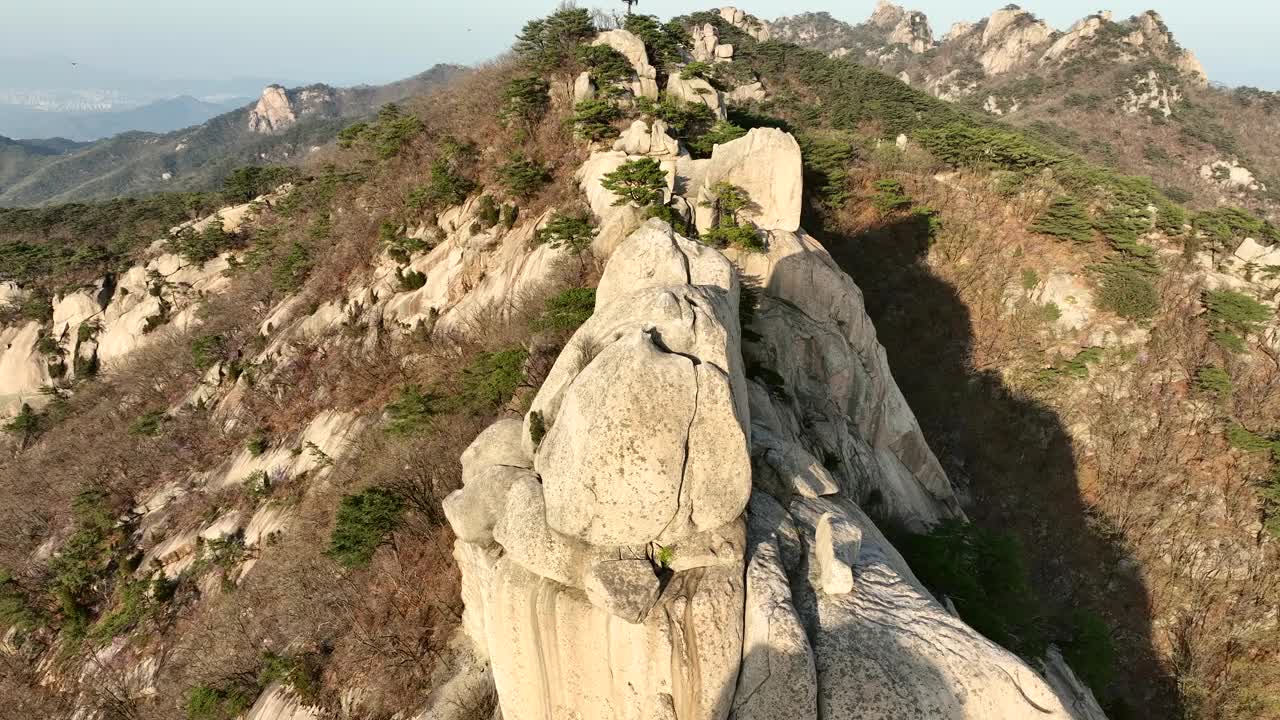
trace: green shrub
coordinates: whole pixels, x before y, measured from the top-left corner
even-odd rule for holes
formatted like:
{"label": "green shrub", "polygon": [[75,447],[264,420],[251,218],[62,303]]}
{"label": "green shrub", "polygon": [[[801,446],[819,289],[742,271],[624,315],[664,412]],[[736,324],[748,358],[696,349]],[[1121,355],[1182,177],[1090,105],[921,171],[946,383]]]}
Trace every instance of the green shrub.
{"label": "green shrub", "polygon": [[233,683],[218,687],[200,684],[188,692],[185,708],[187,720],[234,720],[247,711],[255,702],[259,689],[246,684]]}
{"label": "green shrub", "polygon": [[44,429],[45,422],[43,416],[35,411],[29,404],[24,402],[17,414],[2,426],[5,432],[21,438],[24,446],[32,439],[38,436]]}
{"label": "green shrub", "polygon": [[506,86],[503,93],[503,107],[500,116],[505,122],[517,121],[531,127],[545,115],[550,101],[548,83],[539,75],[526,75],[514,78]]}
{"label": "green shrub", "polygon": [[352,124],[339,132],[337,136],[337,143],[340,148],[345,149],[350,149],[354,147],[356,143],[369,128],[369,122],[360,121]]}
{"label": "green shrub", "polygon": [[904,187],[901,182],[889,179],[877,180],[873,185],[875,191],[872,196],[872,205],[882,214],[887,214],[907,209],[912,205],[912,201],[907,195]]}
{"label": "green shrub", "polygon": [[1081,204],[1072,197],[1064,195],[1055,198],[1050,205],[1030,227],[1029,229],[1035,232],[1079,243],[1087,243],[1093,239],[1093,228],[1087,212]]}
{"label": "green shrub", "polygon": [[388,103],[379,110],[377,123],[371,128],[371,139],[376,155],[382,159],[389,159],[397,155],[408,142],[423,131],[424,127],[422,122],[417,116],[404,113],[395,103]]}
{"label": "green shrub", "polygon": [[662,68],[679,63],[682,59],[682,48],[688,46],[691,41],[683,25],[675,21],[662,24],[655,16],[636,14],[631,14],[626,17],[622,28],[634,34],[644,42],[650,63],[657,68]]}
{"label": "green shrub", "polygon": [[254,497],[259,498],[265,497],[271,494],[272,488],[272,481],[270,475],[264,470],[257,470],[249,474],[242,483],[247,491]]}
{"label": "green shrub", "polygon": [[602,180],[602,186],[619,197],[613,205],[624,205],[630,202],[642,208],[660,203],[667,188],[667,174],[658,161],[652,158],[641,158],[628,161],[612,172],[606,174]]}
{"label": "green shrub", "polygon": [[422,240],[410,238],[399,232],[398,226],[385,222],[380,225],[379,232],[379,238],[384,245],[389,256],[402,264],[407,264],[411,259],[413,254],[426,250],[428,246]]}
{"label": "green shrub", "polygon": [[242,203],[252,201],[257,197],[272,192],[279,186],[297,179],[300,173],[294,168],[279,166],[246,166],[235,169],[224,179],[222,194],[229,201]]}
{"label": "green shrub", "polygon": [[991,531],[957,520],[946,520],[925,534],[906,533],[892,539],[917,576],[937,595],[951,599],[964,620],[988,638],[1028,658],[1041,657],[1047,644],[1038,610],[1039,605],[1030,588],[1018,543],[1013,536]]}
{"label": "green shrub", "polygon": [[571,288],[554,296],[547,301],[545,310],[535,323],[535,329],[540,330],[569,331],[576,330],[593,314],[595,305],[595,290],[591,288]]}
{"label": "green shrub", "polygon": [[[541,411],[532,411],[529,416],[529,425],[530,439],[535,449],[539,447],[547,432],[547,428],[544,415]],[[0,618],[4,617],[0,614]]]}
{"label": "green shrub", "polygon": [[369,563],[378,547],[385,543],[400,524],[403,510],[403,500],[389,490],[373,487],[358,493],[344,496],[338,510],[335,528],[332,533],[327,555],[343,566],[355,568],[365,566]]}
{"label": "green shrub", "polygon": [[215,215],[203,230],[199,231],[189,228],[185,229],[169,240],[169,247],[176,254],[193,263],[202,264],[217,257],[220,253],[232,247],[237,241],[236,236],[225,231],[221,215]]}
{"label": "green shrub", "polygon": [[575,107],[572,120],[577,136],[589,141],[597,141],[617,137],[620,131],[613,124],[622,117],[621,110],[615,105],[607,100],[597,99],[589,99],[578,103]]}
{"label": "green shrub", "polygon": [[1196,213],[1191,223],[1197,239],[1208,244],[1215,253],[1222,255],[1232,253],[1245,238],[1252,237],[1261,241],[1275,243],[1280,241],[1280,230],[1267,221],[1241,208],[1223,207]]}
{"label": "green shrub", "polygon": [[272,270],[272,282],[275,289],[283,293],[292,293],[300,289],[305,282],[312,269],[312,259],[310,251],[306,246],[299,242],[294,242],[290,250],[275,266]]}
{"label": "green shrub", "polygon": [[89,637],[95,641],[104,642],[123,635],[145,622],[158,608],[160,601],[151,597],[151,593],[155,586],[154,581],[150,578],[124,581],[117,591],[113,610],[101,618],[89,631]]}
{"label": "green shrub", "polygon": [[283,655],[268,651],[264,654],[257,681],[260,687],[267,687],[274,683],[279,683],[291,691],[291,694],[303,703],[314,704],[319,698],[322,687],[323,666],[320,657],[313,653],[298,655]]}
{"label": "green shrub", "polygon": [[51,573],[50,587],[60,606],[62,627],[68,639],[74,642],[82,638],[88,626],[90,610],[96,602],[95,586],[110,568],[115,558],[114,514],[104,490],[90,489],[80,493],[72,504],[76,528],[50,562],[49,568]]}
{"label": "green shrub", "polygon": [[660,119],[666,123],[671,136],[684,141],[691,146],[695,145],[709,153],[711,147],[700,140],[703,135],[711,131],[717,123],[716,114],[702,102],[691,102],[676,98],[664,93],[658,102],[645,98],[636,99],[636,110],[646,119]]}
{"label": "green shrub", "polygon": [[199,336],[191,342],[191,352],[193,363],[196,369],[203,371],[210,369],[225,357],[224,338],[220,335],[209,334]]}
{"label": "green shrub", "polygon": [[1236,291],[1225,289],[1205,293],[1203,301],[1208,311],[1207,315],[1211,338],[1224,350],[1234,353],[1243,353],[1247,347],[1245,341],[1247,337],[1260,331],[1263,325],[1271,316],[1271,310],[1252,298]]}
{"label": "green shrub", "polygon": [[606,96],[612,96],[619,93],[618,85],[630,79],[634,73],[631,63],[624,55],[608,45],[585,45],[578,48],[577,55],[579,61],[586,66],[600,93]]}
{"label": "green shrub", "polygon": [[1232,382],[1230,374],[1224,369],[1213,366],[1206,366],[1199,369],[1196,374],[1195,385],[1201,391],[1222,398],[1230,397],[1232,391]]}
{"label": "green shrub", "polygon": [[0,569],[0,628],[13,628],[23,634],[44,625],[46,621],[44,614],[36,605],[32,599],[7,570]]}
{"label": "green shrub", "polygon": [[763,252],[766,248],[758,230],[749,225],[718,225],[702,234],[701,239],[704,243],[717,248],[736,247],[752,252]]}
{"label": "green shrub", "polygon": [[847,168],[856,155],[856,135],[846,132],[827,131],[818,133],[801,133],[797,138],[802,149],[806,186],[814,188],[822,204],[832,209],[843,207],[849,197]]}
{"label": "green shrub", "polygon": [[514,226],[519,216],[519,210],[517,206],[513,204],[504,204],[501,208],[499,217],[499,221],[505,228],[509,229]]}
{"label": "green shrub", "polygon": [[386,160],[397,156],[407,143],[424,130],[423,122],[415,115],[406,113],[395,103],[388,103],[380,107],[376,121],[357,123],[344,129],[338,136],[338,145],[346,150],[359,145],[370,147],[379,159]]}
{"label": "green shrub", "polygon": [[1021,275],[1021,285],[1024,290],[1029,291],[1033,290],[1038,286],[1040,281],[1037,271],[1032,268],[1023,268]]}
{"label": "green shrub", "polygon": [[554,248],[564,248],[571,254],[577,256],[589,250],[596,234],[589,215],[585,213],[574,215],[563,214],[557,211],[543,227],[537,230],[535,237],[537,242],[547,244]]}
{"label": "green shrub", "polygon": [[1071,636],[1062,643],[1063,656],[1077,676],[1082,680],[1096,693],[1101,694],[1111,683],[1114,673],[1115,652],[1110,629],[1104,620],[1098,614],[1085,610],[1078,610],[1073,614]]}
{"label": "green shrub", "polygon": [[255,457],[261,456],[269,447],[269,439],[266,433],[262,429],[254,432],[248,441],[246,446],[250,454]]}
{"label": "green shrub", "polygon": [[710,82],[714,76],[714,70],[711,64],[704,61],[695,61],[687,64],[681,69],[680,74],[682,78],[695,78],[704,80]]}
{"label": "green shrub", "polygon": [[[0,309],[0,324],[15,324],[22,321],[34,321],[47,324],[52,318],[52,303],[49,294],[41,289],[13,299]],[[0,271],[0,278],[10,274],[8,267],[2,267]]]}
{"label": "green shrub", "polygon": [[654,559],[661,568],[665,569],[669,568],[672,563],[675,559],[675,551],[673,547],[669,546],[659,546],[655,554]]}
{"label": "green shrub", "polygon": [[711,189],[711,198],[702,204],[715,212],[714,226],[700,237],[702,241],[715,247],[726,247],[733,246],[755,252],[764,250],[764,245],[756,228],[743,221],[739,216],[743,211],[753,207],[753,202],[745,190],[726,182],[718,182]]}
{"label": "green shrub", "polygon": [[477,414],[495,411],[510,400],[525,378],[523,367],[529,353],[522,348],[512,348],[507,350],[480,353],[472,363],[462,370],[461,389],[458,399],[460,408]]}
{"label": "green shrub", "polygon": [[396,272],[397,282],[401,292],[410,292],[415,291],[425,286],[427,278],[425,274],[409,268],[397,268]]}
{"label": "green shrub", "polygon": [[1229,444],[1233,447],[1248,452],[1280,452],[1280,440],[1257,433],[1246,428],[1238,423],[1233,423],[1227,427],[1225,434]]}
{"label": "green shrub", "polygon": [[657,204],[646,209],[644,213],[644,219],[656,218],[666,223],[674,230],[683,236],[690,237],[696,237],[698,232],[693,223],[683,214],[675,208],[668,204]]}
{"label": "green shrub", "polygon": [[1160,298],[1158,290],[1148,278],[1150,273],[1144,268],[1130,263],[1111,262],[1092,268],[1099,278],[1099,289],[1097,298],[1099,306],[1130,320],[1143,320],[1153,318],[1160,306]]}
{"label": "green shrub", "polygon": [[411,191],[405,203],[413,210],[422,210],[430,208],[441,209],[461,204],[475,188],[476,184],[469,173],[476,157],[477,151],[473,145],[446,138],[440,142],[441,149],[439,155],[430,163],[428,183]]}
{"label": "green shrub", "polygon": [[136,436],[153,437],[158,435],[168,418],[165,412],[157,409],[146,412],[134,420],[129,427],[129,433]]}
{"label": "green shrub", "polygon": [[523,62],[540,73],[546,73],[560,68],[570,60],[580,44],[593,38],[597,33],[589,12],[586,8],[564,7],[548,17],[527,22],[519,34],[513,49]]}
{"label": "green shrub", "polygon": [[501,211],[499,206],[493,198],[489,195],[482,195],[479,201],[477,214],[484,229],[488,229],[493,227],[499,223],[501,218]]}
{"label": "green shrub", "polygon": [[514,196],[518,198],[527,198],[535,194],[547,183],[551,180],[550,169],[545,165],[527,157],[522,153],[515,153],[504,164],[499,167],[499,173],[506,188]]}
{"label": "green shrub", "polygon": [[441,410],[441,398],[436,394],[423,391],[421,387],[415,384],[409,384],[401,387],[398,398],[387,405],[385,411],[388,420],[386,430],[389,434],[402,436],[416,434],[429,429],[432,420]]}
{"label": "green shrub", "polygon": [[1064,378],[1077,380],[1087,378],[1090,373],[1089,366],[1099,363],[1103,356],[1103,348],[1097,347],[1089,347],[1080,351],[1069,360],[1060,360],[1051,367],[1041,371],[1038,376],[1039,381],[1046,384],[1051,383]]}
{"label": "green shrub", "polygon": [[1140,236],[1152,229],[1152,219],[1145,208],[1133,209],[1120,205],[1116,205],[1106,210],[1094,224],[1096,230],[1102,234],[1114,249],[1131,257],[1138,258],[1149,258],[1154,256],[1154,249],[1139,242]]}
{"label": "green shrub", "polygon": [[729,121],[718,121],[705,132],[697,135],[686,143],[691,154],[695,157],[710,157],[716,145],[728,143],[746,135],[747,130]]}
{"label": "green shrub", "polygon": [[1060,307],[1055,303],[1051,301],[1035,305],[1035,315],[1037,320],[1042,323],[1049,324],[1057,322],[1062,316]]}

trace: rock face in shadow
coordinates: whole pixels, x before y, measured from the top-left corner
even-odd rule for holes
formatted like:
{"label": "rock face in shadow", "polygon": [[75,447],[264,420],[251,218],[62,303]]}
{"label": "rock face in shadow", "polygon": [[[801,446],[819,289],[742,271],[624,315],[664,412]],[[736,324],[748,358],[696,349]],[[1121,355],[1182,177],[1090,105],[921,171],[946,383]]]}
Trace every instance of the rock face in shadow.
{"label": "rock face in shadow", "polygon": [[[507,419],[481,434],[462,457],[464,486],[446,501],[463,578],[464,628],[490,666],[504,719],[513,720],[920,718],[972,719],[1096,717],[1066,710],[1089,705],[1065,668],[1053,667],[1053,685],[1019,658],[983,637],[934,599],[868,516],[867,510],[919,529],[962,514],[955,493],[895,383],[858,289],[819,244],[798,228],[799,192],[792,208],[787,193],[769,198],[766,252],[718,251],[682,237],[658,219],[643,223],[615,246],[598,286],[595,314],[572,336],[519,426]],[[783,161],[752,170],[761,187],[789,183],[792,166]],[[763,139],[750,136],[718,148],[732,157]],[[795,140],[780,132],[767,145],[785,149]]]}

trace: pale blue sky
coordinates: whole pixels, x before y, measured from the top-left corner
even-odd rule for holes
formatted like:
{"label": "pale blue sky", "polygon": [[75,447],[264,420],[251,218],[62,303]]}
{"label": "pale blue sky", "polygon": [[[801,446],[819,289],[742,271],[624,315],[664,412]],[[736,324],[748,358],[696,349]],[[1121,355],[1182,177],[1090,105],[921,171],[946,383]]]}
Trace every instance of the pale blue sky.
{"label": "pale blue sky", "polygon": [[[475,63],[502,53],[524,21],[554,9],[554,0],[179,0],[0,0],[4,19],[0,26],[0,57],[37,52],[65,56],[90,65],[161,77],[255,76],[294,82],[320,81],[341,84],[386,81],[419,72],[438,62]],[[1280,89],[1280,5],[1272,0],[1113,0],[1109,8],[1122,18],[1153,7],[1161,12],[1179,40],[1199,54],[1213,81]],[[739,3],[741,8],[767,19],[804,10],[824,10],[841,19],[856,23],[870,15],[876,0],[757,0]],[[1005,4],[1007,0],[921,0],[907,5],[926,12],[939,36],[956,20],[974,20]],[[1024,0],[1021,4],[1063,30],[1080,17],[1098,10],[1101,0]],[[689,0],[641,0],[639,10],[666,17],[705,7]],[[586,1],[585,5],[622,7],[617,0]],[[10,65],[4,75],[22,71]]]}

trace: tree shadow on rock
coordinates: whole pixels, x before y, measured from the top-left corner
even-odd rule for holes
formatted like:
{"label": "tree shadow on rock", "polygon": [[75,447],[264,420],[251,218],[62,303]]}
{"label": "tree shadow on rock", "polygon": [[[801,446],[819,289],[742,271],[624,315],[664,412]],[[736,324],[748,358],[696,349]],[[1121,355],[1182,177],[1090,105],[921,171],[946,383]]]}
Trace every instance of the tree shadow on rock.
{"label": "tree shadow on rock", "polygon": [[[914,215],[892,219],[856,236],[831,230],[814,233],[839,265],[859,285],[898,384],[964,503],[971,522],[988,532],[1012,534],[1020,546],[1031,590],[1043,610],[1037,624],[1046,639],[1063,647],[1076,672],[1088,678],[1113,720],[1131,717],[1180,717],[1181,706],[1175,683],[1161,665],[1152,641],[1152,620],[1148,592],[1117,542],[1109,538],[1082,498],[1071,437],[1054,408],[1010,389],[996,372],[975,370],[972,360],[975,336],[969,312],[957,289],[931,272],[925,260],[932,235],[928,216]],[[1105,632],[1099,644],[1099,615],[1109,627],[1115,658],[1108,664]]]}

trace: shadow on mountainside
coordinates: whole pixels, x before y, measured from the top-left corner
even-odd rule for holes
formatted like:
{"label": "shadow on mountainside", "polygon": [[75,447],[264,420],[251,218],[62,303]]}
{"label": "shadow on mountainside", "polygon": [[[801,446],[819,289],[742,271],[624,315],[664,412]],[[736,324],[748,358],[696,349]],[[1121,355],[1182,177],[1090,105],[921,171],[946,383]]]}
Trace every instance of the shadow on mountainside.
{"label": "shadow on mountainside", "polygon": [[1112,719],[1181,717],[1181,704],[1175,683],[1160,663],[1152,641],[1152,620],[1147,589],[1136,573],[1124,571],[1123,550],[1099,528],[1081,496],[1071,437],[1054,408],[1010,390],[997,373],[974,370],[971,360],[975,337],[968,309],[954,286],[932,273],[925,261],[930,235],[926,217],[897,218],[854,236],[827,229],[814,235],[864,291],[866,307],[887,354],[895,378],[958,492],[967,497],[964,510],[975,524],[990,531],[1011,533],[1020,543],[1033,593],[1041,604],[1047,639],[1065,648],[1082,648],[1081,611],[1099,614],[1110,627],[1115,653],[1108,684],[1094,689]]}

